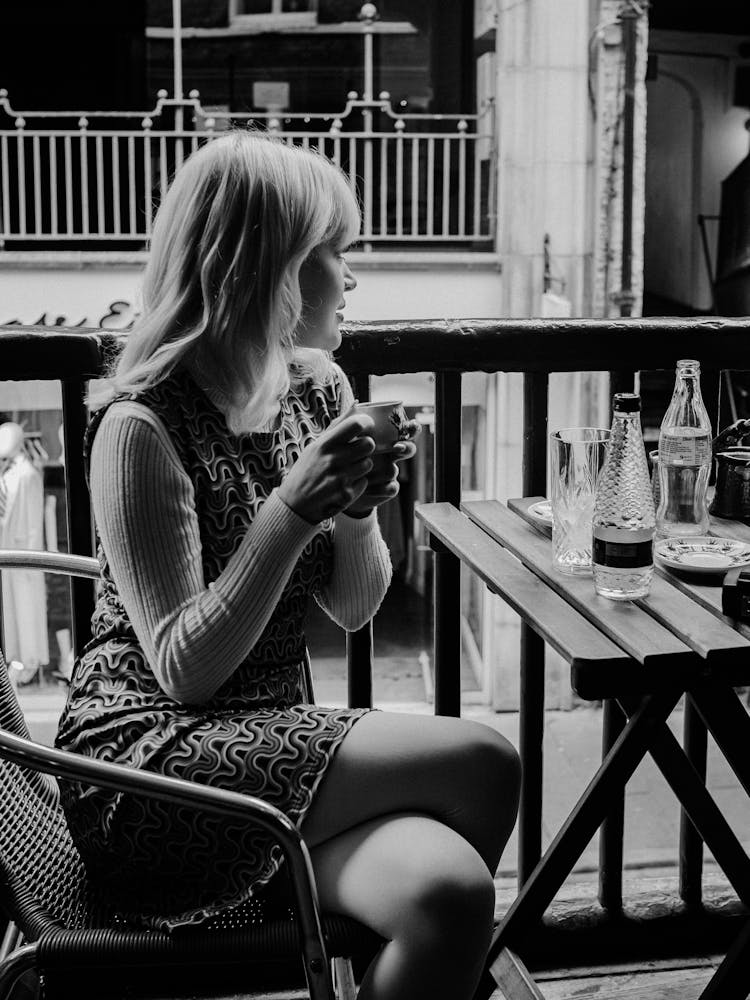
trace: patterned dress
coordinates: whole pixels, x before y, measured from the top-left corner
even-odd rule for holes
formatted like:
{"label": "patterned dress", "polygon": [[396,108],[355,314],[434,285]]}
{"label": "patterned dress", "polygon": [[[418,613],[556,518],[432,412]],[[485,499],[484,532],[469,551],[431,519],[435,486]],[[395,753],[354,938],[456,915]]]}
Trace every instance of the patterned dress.
{"label": "patterned dress", "polygon": [[[331,571],[333,523],[328,520],[305,547],[259,640],[238,668],[210,699],[197,706],[175,701],[163,692],[143,653],[116,588],[101,543],[98,548],[102,580],[92,623],[93,637],[76,664],[57,739],[57,746],[100,759],[255,795],[281,809],[298,824],[305,815],[326,768],[345,735],[366,710],[330,709],[305,703],[304,672],[306,649],[303,627],[309,597],[324,583]],[[72,833],[91,875],[108,891],[126,918],[164,929],[197,923],[245,902],[269,882],[282,863],[281,851],[260,828],[180,807],[65,781],[62,785],[63,803]],[[281,481],[286,467],[339,413],[341,387],[336,372],[329,381],[310,380],[289,391],[274,431],[234,436],[227,429],[223,416],[185,372],[178,371],[156,387],[134,397],[162,421],[193,487],[201,538],[203,574],[207,586],[219,576],[264,500]],[[87,457],[104,410],[94,416],[87,438]]]}

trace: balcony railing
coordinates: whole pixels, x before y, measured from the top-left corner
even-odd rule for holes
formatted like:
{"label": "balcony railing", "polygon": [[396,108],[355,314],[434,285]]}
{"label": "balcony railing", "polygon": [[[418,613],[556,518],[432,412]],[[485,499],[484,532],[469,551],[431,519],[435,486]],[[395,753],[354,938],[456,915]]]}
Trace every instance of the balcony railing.
{"label": "balcony railing", "polygon": [[[461,377],[468,372],[521,372],[524,380],[523,439],[523,494],[536,495],[545,493],[548,375],[560,371],[613,371],[620,386],[633,379],[633,370],[673,369],[678,357],[694,357],[701,362],[705,382],[718,381],[722,370],[746,370],[750,319],[711,319],[538,320],[504,320],[357,324],[348,331],[337,357],[352,379],[358,399],[367,400],[371,375],[424,372],[426,358],[435,377],[435,449],[434,500],[461,502]],[[680,887],[690,887],[682,911],[658,911],[658,928],[649,928],[648,914],[629,917],[622,904],[623,810],[614,810],[601,833],[599,897],[603,905],[578,916],[568,913],[564,928],[548,921],[534,938],[533,951],[544,956],[546,945],[562,962],[590,964],[591,932],[608,941],[620,961],[637,958],[639,947],[647,953],[656,932],[661,946],[675,954],[700,954],[718,934],[729,936],[742,915],[713,904],[700,907],[702,868],[701,843],[679,852]],[[63,388],[68,534],[71,550],[84,555],[92,552],[90,510],[82,463],[82,438],[87,416],[83,398],[86,379],[99,375],[114,342],[114,335],[14,327],[0,330],[0,366],[6,379],[61,379]],[[524,766],[519,832],[519,883],[526,881],[540,857],[542,838],[542,739],[544,720],[543,641],[527,628],[521,648],[520,749]],[[460,569],[457,558],[447,551],[434,553],[435,605],[435,710],[437,714],[460,715]],[[372,704],[371,628],[347,636],[349,663],[349,701],[354,707]],[[77,580],[72,597],[75,643],[79,648],[87,634],[93,602],[91,583]],[[604,754],[617,729],[608,723],[606,703],[603,716]],[[694,734],[685,751],[701,767],[694,755],[701,742]],[[692,727],[703,724],[692,717]]]}
{"label": "balcony railing", "polygon": [[161,91],[155,108],[148,113],[82,112],[18,112],[12,108],[6,91],[0,91],[0,244],[9,250],[14,246],[104,244],[140,247],[150,238],[155,211],[175,170],[191,152],[232,126],[268,132],[281,141],[315,149],[341,166],[362,207],[362,241],[371,246],[471,247],[491,250],[494,244],[495,176],[492,108],[488,106],[481,115],[397,115],[386,93],[377,100],[361,100],[352,92],[342,112],[334,115],[252,113],[240,115],[204,110],[195,90],[187,100],[176,101]]}

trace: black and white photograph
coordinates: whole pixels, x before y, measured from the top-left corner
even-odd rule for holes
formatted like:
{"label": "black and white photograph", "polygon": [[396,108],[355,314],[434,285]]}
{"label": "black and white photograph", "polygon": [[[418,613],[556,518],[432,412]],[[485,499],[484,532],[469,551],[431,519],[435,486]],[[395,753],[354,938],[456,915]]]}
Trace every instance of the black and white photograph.
{"label": "black and white photograph", "polygon": [[750,993],[750,6],[731,0],[257,0],[7,0],[0,14],[0,1000],[748,1000]]}

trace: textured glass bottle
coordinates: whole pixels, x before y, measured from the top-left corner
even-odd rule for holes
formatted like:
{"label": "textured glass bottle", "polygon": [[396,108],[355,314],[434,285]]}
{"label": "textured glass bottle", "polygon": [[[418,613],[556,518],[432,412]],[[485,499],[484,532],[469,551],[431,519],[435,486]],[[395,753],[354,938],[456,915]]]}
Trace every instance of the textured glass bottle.
{"label": "textured glass bottle", "polygon": [[657,534],[661,536],[686,536],[707,534],[709,526],[709,518],[706,500],[706,494],[712,459],[712,427],[701,395],[700,382],[700,364],[694,360],[679,360],[677,364],[676,378],[672,398],[661,425],[659,441],[659,462],[660,500],[656,515]]}
{"label": "textured glass bottle", "polygon": [[614,396],[613,419],[607,455],[597,484],[593,520],[593,574],[596,593],[614,600],[631,600],[648,594],[653,574],[653,541],[655,530],[655,510],[640,420],[640,396],[630,393],[619,393]]}

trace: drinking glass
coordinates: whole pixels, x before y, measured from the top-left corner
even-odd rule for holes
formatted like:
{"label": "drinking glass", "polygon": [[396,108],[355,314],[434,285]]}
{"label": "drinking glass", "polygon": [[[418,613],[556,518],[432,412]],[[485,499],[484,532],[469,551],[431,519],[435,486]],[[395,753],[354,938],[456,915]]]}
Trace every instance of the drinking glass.
{"label": "drinking glass", "polygon": [[576,427],[557,430],[550,435],[550,482],[552,518],[553,565],[556,570],[567,575],[592,575],[592,523],[596,482],[603,465],[610,432],[606,429],[593,427]]}

